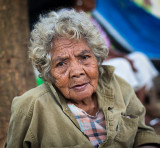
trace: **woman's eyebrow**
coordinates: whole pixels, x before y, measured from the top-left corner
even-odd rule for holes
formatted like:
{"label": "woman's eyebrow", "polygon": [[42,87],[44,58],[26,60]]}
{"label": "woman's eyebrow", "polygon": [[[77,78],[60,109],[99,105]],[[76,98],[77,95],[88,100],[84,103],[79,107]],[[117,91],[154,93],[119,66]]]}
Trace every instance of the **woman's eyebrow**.
{"label": "woman's eyebrow", "polygon": [[58,56],[59,57],[55,57],[57,58],[53,61],[56,63],[60,61],[64,61],[69,58],[65,57],[62,57]]}
{"label": "woman's eyebrow", "polygon": [[86,49],[82,51],[76,56],[81,56],[87,53],[89,53],[90,55],[91,51]]}

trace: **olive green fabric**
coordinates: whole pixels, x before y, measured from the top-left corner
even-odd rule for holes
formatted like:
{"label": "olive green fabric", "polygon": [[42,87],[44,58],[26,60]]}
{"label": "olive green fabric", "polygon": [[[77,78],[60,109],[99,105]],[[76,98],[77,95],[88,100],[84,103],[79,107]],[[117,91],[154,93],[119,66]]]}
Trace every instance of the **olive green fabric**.
{"label": "olive green fabric", "polygon": [[[56,90],[51,84],[45,83],[27,92],[19,97],[15,97],[12,104],[11,113],[12,111],[9,127],[8,136],[4,147],[11,148],[30,148],[63,148],[61,147],[70,148],[89,148],[93,147],[90,142],[88,138],[84,133],[80,131],[79,125],[68,107],[65,99],[58,90]],[[105,66],[105,73],[99,79],[99,85],[97,91],[98,100],[100,109],[104,112],[106,124],[107,136],[106,140],[100,144],[99,148],[105,147],[110,148],[130,148],[135,147],[142,144],[149,143],[160,143],[160,136],[156,135],[153,129],[145,125],[144,120],[145,110],[143,106],[140,102],[136,97],[133,90],[129,84],[124,81],[124,80],[113,74],[114,68],[110,66]]]}

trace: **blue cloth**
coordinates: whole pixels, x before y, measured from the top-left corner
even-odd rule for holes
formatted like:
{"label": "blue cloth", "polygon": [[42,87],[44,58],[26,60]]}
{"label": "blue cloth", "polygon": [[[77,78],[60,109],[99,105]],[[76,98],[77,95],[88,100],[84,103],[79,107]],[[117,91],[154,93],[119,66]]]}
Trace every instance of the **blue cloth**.
{"label": "blue cloth", "polygon": [[93,14],[102,24],[109,32],[120,44],[126,48],[131,51],[139,51],[145,53],[149,58],[154,59],[160,59],[160,19],[159,19],[148,13],[142,8],[141,8],[135,4],[135,3],[130,0],[97,0],[97,7]]}

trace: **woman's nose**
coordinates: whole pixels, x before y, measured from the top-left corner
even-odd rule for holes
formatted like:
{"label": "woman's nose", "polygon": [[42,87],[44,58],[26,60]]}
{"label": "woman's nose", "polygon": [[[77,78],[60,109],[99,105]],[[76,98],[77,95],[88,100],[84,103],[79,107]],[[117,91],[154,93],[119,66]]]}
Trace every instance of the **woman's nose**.
{"label": "woman's nose", "polygon": [[85,72],[82,65],[81,64],[73,63],[70,70],[70,77],[73,78],[80,78],[81,76],[85,75]]}

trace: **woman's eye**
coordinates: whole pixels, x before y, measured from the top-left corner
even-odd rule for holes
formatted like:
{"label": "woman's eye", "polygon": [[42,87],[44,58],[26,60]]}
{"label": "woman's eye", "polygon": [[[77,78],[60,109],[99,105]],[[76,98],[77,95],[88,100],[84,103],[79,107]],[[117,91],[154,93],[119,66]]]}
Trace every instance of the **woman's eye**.
{"label": "woman's eye", "polygon": [[59,66],[63,66],[64,64],[64,62],[60,62],[56,65]]}
{"label": "woman's eye", "polygon": [[89,58],[91,56],[87,55],[85,55],[81,57],[84,59],[84,60]]}

